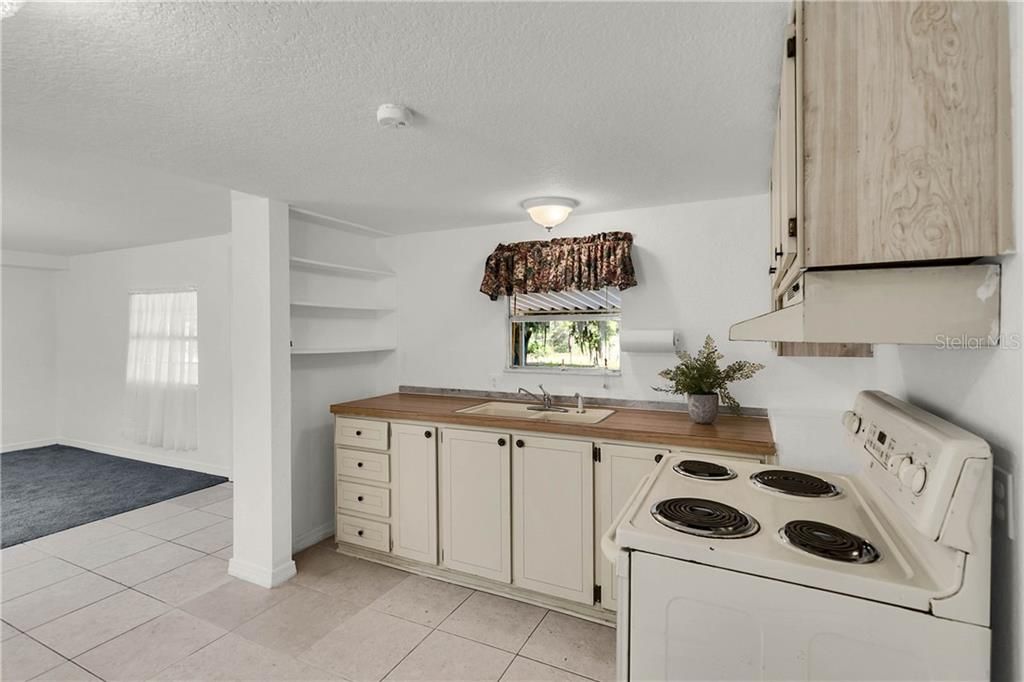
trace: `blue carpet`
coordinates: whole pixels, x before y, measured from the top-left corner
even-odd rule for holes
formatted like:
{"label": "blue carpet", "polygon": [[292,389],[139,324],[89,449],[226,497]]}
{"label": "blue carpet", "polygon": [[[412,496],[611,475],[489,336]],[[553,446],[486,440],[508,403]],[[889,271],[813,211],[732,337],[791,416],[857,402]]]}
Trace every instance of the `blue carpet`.
{"label": "blue carpet", "polygon": [[191,492],[226,482],[223,477],[102,454],[68,446],[55,445],[0,454],[0,539],[4,548]]}

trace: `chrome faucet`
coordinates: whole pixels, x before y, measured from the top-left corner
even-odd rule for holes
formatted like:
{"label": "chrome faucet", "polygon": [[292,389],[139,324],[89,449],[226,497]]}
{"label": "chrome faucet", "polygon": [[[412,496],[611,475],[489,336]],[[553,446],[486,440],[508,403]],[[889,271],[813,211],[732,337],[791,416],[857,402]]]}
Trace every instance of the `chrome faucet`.
{"label": "chrome faucet", "polygon": [[586,412],[584,405],[584,398],[582,394],[577,391],[574,396],[577,402],[576,411],[578,414],[582,414]]}
{"label": "chrome faucet", "polygon": [[569,412],[565,408],[553,406],[551,394],[544,388],[542,384],[538,384],[543,396],[543,397],[538,396],[527,389],[519,387],[518,392],[527,394],[540,403],[540,405],[527,407],[527,409],[537,411],[562,412]]}

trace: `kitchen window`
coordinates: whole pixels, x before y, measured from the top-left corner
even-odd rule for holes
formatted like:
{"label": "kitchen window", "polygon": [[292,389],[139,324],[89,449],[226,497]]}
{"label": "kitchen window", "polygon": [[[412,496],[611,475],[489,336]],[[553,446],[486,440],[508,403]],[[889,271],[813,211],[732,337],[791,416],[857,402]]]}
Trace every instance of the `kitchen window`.
{"label": "kitchen window", "polygon": [[534,371],[620,372],[619,334],[621,323],[621,294],[617,288],[605,288],[593,291],[570,291],[524,294],[514,294],[509,297],[508,333],[509,343],[509,369]]}

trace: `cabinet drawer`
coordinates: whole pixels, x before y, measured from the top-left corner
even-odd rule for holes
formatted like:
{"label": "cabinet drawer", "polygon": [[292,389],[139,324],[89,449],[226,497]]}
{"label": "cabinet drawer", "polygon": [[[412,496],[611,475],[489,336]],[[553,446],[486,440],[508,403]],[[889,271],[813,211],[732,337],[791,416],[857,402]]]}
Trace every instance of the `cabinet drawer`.
{"label": "cabinet drawer", "polygon": [[389,449],[389,433],[388,422],[337,417],[335,427],[335,445],[341,445],[385,451]]}
{"label": "cabinet drawer", "polygon": [[390,550],[390,525],[387,523],[362,519],[352,516],[338,514],[336,518],[336,541],[360,545],[366,547],[386,552]]}
{"label": "cabinet drawer", "polygon": [[338,447],[336,451],[336,471],[337,475],[382,482],[390,481],[389,455],[385,453],[379,453],[350,450]]}
{"label": "cabinet drawer", "polygon": [[390,516],[390,490],[346,481],[337,481],[337,504],[339,511],[346,510],[385,517]]}

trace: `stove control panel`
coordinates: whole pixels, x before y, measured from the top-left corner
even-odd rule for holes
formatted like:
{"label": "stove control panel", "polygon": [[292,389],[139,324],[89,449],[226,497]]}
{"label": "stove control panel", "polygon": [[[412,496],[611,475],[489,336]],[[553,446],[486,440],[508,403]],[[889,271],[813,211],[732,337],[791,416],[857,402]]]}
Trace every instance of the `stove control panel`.
{"label": "stove control panel", "polygon": [[[919,531],[934,539],[938,538],[957,489],[962,469],[970,458],[990,459],[989,447],[985,441],[919,408],[877,391],[865,391],[858,396],[854,409],[843,415],[843,424],[847,432],[847,439],[865,461],[864,474],[872,485],[905,513]],[[960,493],[973,495],[974,491]]]}

